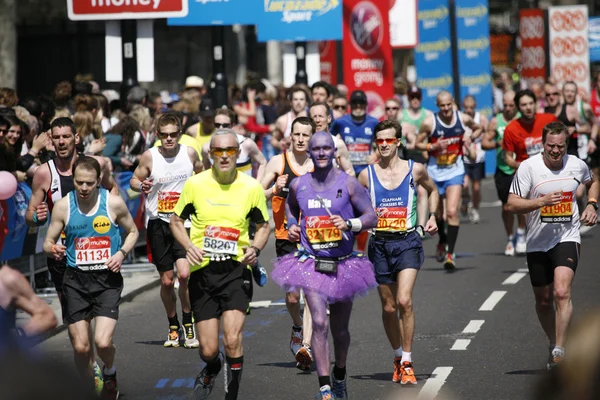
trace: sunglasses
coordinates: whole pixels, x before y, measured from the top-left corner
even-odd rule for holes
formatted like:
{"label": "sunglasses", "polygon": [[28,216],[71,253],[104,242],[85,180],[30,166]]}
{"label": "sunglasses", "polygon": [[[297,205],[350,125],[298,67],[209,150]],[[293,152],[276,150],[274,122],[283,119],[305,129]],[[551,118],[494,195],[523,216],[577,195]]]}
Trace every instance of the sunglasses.
{"label": "sunglasses", "polygon": [[170,133],[162,132],[157,132],[158,137],[162,139],[166,139],[168,137],[175,139],[177,138],[180,133],[179,131]]}
{"label": "sunglasses", "polygon": [[399,107],[386,107],[386,109],[385,107],[386,111],[394,110],[395,111],[399,110]]}
{"label": "sunglasses", "polygon": [[347,108],[347,106],[345,105],[335,105],[332,107],[336,110],[343,110]]}
{"label": "sunglasses", "polygon": [[377,145],[383,145],[384,143],[390,145],[395,144],[397,140],[396,138],[380,138],[382,139],[377,139],[375,140]]}
{"label": "sunglasses", "polygon": [[238,147],[229,147],[225,148],[213,148],[210,150],[211,154],[217,157],[221,157],[225,154],[227,157],[231,157],[235,155],[238,151]]}
{"label": "sunglasses", "polygon": [[231,128],[232,126],[232,124],[230,123],[214,123],[214,126],[217,128]]}

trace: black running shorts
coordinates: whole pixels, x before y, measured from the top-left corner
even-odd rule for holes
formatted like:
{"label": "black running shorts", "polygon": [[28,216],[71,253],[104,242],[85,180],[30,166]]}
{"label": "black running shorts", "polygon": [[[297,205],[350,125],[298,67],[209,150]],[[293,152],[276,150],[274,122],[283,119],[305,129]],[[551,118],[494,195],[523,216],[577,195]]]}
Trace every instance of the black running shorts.
{"label": "black running shorts", "polygon": [[512,183],[514,175],[508,175],[498,169],[497,168],[494,178],[498,197],[502,204],[506,204],[508,201],[510,187]]}
{"label": "black running shorts", "polygon": [[224,311],[233,310],[238,310],[246,313],[252,297],[252,272],[245,266],[232,259],[223,261],[212,261],[205,267],[191,273],[189,280],[189,293],[192,311],[196,322],[216,318],[220,318]]}
{"label": "black running shorts", "polygon": [[173,270],[175,261],[186,257],[186,251],[173,236],[168,223],[160,219],[152,219],[148,221],[147,234],[147,238],[152,256],[152,261],[159,272],[167,272]]}
{"label": "black running shorts", "polygon": [[480,181],[485,178],[485,164],[486,163],[483,162],[479,163],[474,163],[472,164],[464,163],[465,173],[471,180],[476,181]]}
{"label": "black running shorts", "polygon": [[63,283],[66,267],[66,259],[58,260],[51,258],[47,258],[47,265],[50,276],[53,283],[57,292],[62,292]]}
{"label": "black running shorts", "polygon": [[288,254],[293,253],[298,250],[297,249],[297,244],[284,239],[276,239],[275,248],[276,246],[276,253],[277,257],[282,257]]}
{"label": "black running shorts", "polygon": [[570,268],[575,272],[578,264],[580,249],[579,243],[573,242],[563,242],[546,252],[533,252],[527,253],[527,262],[531,283],[533,287],[541,287],[549,285],[553,283],[554,275],[554,268],[561,266]]}
{"label": "black running shorts", "polygon": [[63,285],[63,295],[66,299],[66,314],[64,319],[69,325],[84,320],[90,320],[95,317],[101,316],[111,318],[117,320],[119,315],[119,307],[123,286],[123,278],[121,274],[108,271],[81,271],[74,268],[67,268]]}
{"label": "black running shorts", "polygon": [[368,249],[368,256],[374,267],[377,284],[394,284],[397,280],[398,273],[403,270],[411,268],[419,271],[424,261],[424,254],[422,246],[422,241],[418,233],[414,231],[403,238],[399,239],[385,239],[374,236],[370,237]]}

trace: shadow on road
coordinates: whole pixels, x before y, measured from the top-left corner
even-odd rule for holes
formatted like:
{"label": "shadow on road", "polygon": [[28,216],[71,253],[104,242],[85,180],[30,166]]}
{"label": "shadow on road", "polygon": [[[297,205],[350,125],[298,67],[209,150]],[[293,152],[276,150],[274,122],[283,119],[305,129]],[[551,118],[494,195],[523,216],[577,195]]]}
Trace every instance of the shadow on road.
{"label": "shadow on road", "polygon": [[530,370],[518,370],[507,372],[505,372],[505,374],[510,375],[542,375],[548,372],[544,369],[532,369]]}

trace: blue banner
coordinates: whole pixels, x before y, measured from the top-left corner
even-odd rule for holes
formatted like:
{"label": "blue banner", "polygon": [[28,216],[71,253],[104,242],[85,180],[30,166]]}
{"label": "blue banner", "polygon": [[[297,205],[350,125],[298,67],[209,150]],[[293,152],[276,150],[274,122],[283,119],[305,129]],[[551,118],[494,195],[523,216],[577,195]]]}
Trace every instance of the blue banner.
{"label": "blue banner", "polygon": [[342,40],[342,0],[298,0],[294,1],[286,0],[264,0],[263,13],[257,28],[259,42],[265,42],[270,40],[281,41],[309,41]]}
{"label": "blue banner", "polygon": [[436,101],[437,94],[444,89],[452,94],[454,90],[453,79],[452,56],[452,44],[450,38],[450,18],[448,6],[448,0],[419,0],[418,5],[418,27],[419,43],[415,50],[415,65],[418,78],[417,85],[423,90],[422,106],[431,110],[437,110]]}
{"label": "blue banner", "polygon": [[189,0],[189,11],[187,16],[182,18],[168,18],[167,22],[169,26],[197,26],[220,25],[232,25],[236,24],[247,25],[254,25],[258,23],[263,13],[263,0]]}
{"label": "blue banner", "polygon": [[[457,104],[461,103],[465,96],[470,95],[476,99],[478,111],[490,119],[493,113],[493,101],[491,68],[490,37],[487,0],[456,0],[456,28],[458,59],[460,99],[456,99]],[[495,169],[495,151],[488,151],[486,157],[486,174],[493,173]]]}
{"label": "blue banner", "polygon": [[588,30],[589,32],[589,46],[590,62],[596,62],[600,61],[600,17],[590,17],[589,20]]}

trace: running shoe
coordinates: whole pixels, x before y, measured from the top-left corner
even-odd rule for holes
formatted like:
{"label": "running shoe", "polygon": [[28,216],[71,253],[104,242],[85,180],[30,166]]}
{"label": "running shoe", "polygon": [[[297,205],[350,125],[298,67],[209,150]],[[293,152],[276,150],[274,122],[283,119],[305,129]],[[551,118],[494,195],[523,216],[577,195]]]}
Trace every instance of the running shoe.
{"label": "running shoe", "polygon": [[507,256],[514,256],[515,254],[515,248],[512,240],[509,240],[507,243],[504,254]]}
{"label": "running shoe", "polygon": [[516,237],[516,249],[515,249],[517,254],[525,254],[527,250],[526,237],[525,235],[521,235],[517,234]]}
{"label": "running shoe", "polygon": [[169,327],[169,331],[167,340],[164,343],[164,347],[179,347],[180,345],[180,339],[181,337],[180,332],[181,328],[178,326],[173,325]]}
{"label": "running shoe", "polygon": [[417,381],[415,376],[414,373],[413,367],[411,362],[406,361],[402,363],[401,370],[401,384],[417,384]]}
{"label": "running shoe", "polygon": [[402,374],[402,372],[401,357],[395,357],[394,360],[394,368],[393,379],[392,377],[393,382],[397,383],[401,382]]}
{"label": "running shoe", "polygon": [[[303,330],[297,331],[292,328],[291,338],[290,343],[290,349],[292,353],[295,357],[303,347]],[[296,361],[300,361],[302,360],[298,360]]]}
{"label": "running shoe", "polygon": [[456,265],[454,259],[455,259],[455,255],[450,253],[446,253],[444,261],[444,265],[443,265],[446,270],[452,270],[456,268]]}
{"label": "running shoe", "polygon": [[254,266],[252,266],[252,272],[253,278],[257,285],[261,287],[265,286],[267,282],[268,278],[267,270],[258,263]]}
{"label": "running shoe", "polygon": [[[204,400],[208,398],[212,391],[218,374],[210,375],[208,373],[208,366],[205,366],[202,370],[198,375],[195,381],[194,388],[194,392],[195,400]],[[223,354],[219,352],[219,356],[221,359],[221,364],[222,362]]]}
{"label": "running shoe", "polygon": [[331,375],[332,385],[332,391],[336,399],[342,399],[347,400],[348,398],[347,387],[347,376],[346,378],[345,376],[343,380],[337,380],[333,374]]}
{"label": "running shoe", "polygon": [[564,355],[555,354],[552,352],[550,352],[549,359],[547,365],[547,370],[550,370],[554,368],[562,362],[564,358]]}
{"label": "running shoe", "polygon": [[184,347],[187,348],[198,348],[199,346],[199,342],[196,338],[194,326],[194,324],[184,324],[184,327],[183,327],[185,335]]}
{"label": "running shoe", "polygon": [[97,395],[101,395],[102,393],[103,387],[104,385],[102,373],[101,369],[97,363],[98,362],[94,362],[93,368],[94,370],[94,381],[95,391]]}
{"label": "running shoe", "polygon": [[480,221],[480,215],[477,209],[473,208],[472,207],[469,211],[469,221],[473,224],[478,224]]}
{"label": "running shoe", "polygon": [[315,400],[329,400],[336,399],[336,397],[332,391],[331,392],[331,388],[329,385],[325,385],[320,388],[320,392],[315,396]]}
{"label": "running shoe", "polygon": [[106,400],[115,400],[119,398],[119,393],[116,376],[116,372],[112,375],[103,374],[103,381],[104,383],[102,391],[102,398]]}
{"label": "running shoe", "polygon": [[296,368],[303,372],[310,372],[310,365],[306,365],[299,362],[296,363]]}
{"label": "running shoe", "polygon": [[310,367],[312,363],[312,352],[310,347],[308,344],[304,344],[298,351],[295,356],[297,362],[296,366],[299,370],[304,371],[310,371]]}
{"label": "running shoe", "polygon": [[446,252],[446,244],[440,243],[438,243],[436,251],[436,260],[439,262],[443,262]]}

